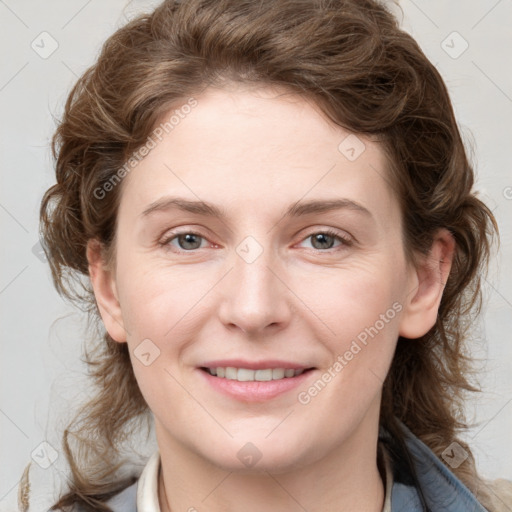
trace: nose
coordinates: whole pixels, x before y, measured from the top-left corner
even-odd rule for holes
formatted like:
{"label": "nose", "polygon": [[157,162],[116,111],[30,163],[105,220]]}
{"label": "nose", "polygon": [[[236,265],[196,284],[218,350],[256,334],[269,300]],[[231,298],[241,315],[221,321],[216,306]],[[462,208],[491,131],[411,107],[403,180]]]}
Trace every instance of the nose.
{"label": "nose", "polygon": [[250,337],[262,336],[269,332],[274,332],[283,328],[290,321],[291,311],[286,298],[291,294],[285,283],[284,269],[270,250],[264,249],[253,261],[254,253],[260,252],[253,245],[249,244],[249,251],[244,251],[248,246],[242,244],[234,255],[232,269],[223,281],[222,296],[222,302],[219,308],[219,316],[224,325],[231,329],[238,328]]}

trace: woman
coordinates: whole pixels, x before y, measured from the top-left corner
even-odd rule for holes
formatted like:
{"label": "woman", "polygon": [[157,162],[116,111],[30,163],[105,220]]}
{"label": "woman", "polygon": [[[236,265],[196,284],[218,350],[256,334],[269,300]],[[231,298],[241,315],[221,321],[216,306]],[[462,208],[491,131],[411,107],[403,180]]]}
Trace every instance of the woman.
{"label": "woman", "polygon": [[[96,65],[86,72],[72,91],[53,143],[58,181],[44,196],[41,211],[43,234],[56,288],[102,319],[105,337],[88,355],[98,392],[65,432],[64,446],[71,468],[71,484],[52,509],[141,511],[328,510],[383,511],[503,511],[512,508],[512,488],[506,481],[487,482],[478,475],[470,448],[459,436],[467,426],[462,412],[467,391],[478,391],[471,381],[471,360],[464,354],[468,322],[478,310],[481,274],[485,268],[496,223],[491,211],[472,193],[473,174],[459,134],[447,90],[438,72],[383,5],[370,0],[190,0],[164,2],[149,16],[138,18],[116,32],[106,43]],[[140,475],[121,476],[123,446],[147,421],[159,444]]]}

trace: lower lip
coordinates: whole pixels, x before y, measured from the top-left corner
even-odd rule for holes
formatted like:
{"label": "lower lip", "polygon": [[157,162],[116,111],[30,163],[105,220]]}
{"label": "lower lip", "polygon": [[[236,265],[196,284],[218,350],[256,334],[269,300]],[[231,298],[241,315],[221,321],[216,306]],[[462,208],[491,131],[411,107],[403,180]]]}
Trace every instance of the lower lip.
{"label": "lower lip", "polygon": [[309,377],[313,370],[308,370],[297,376],[269,381],[251,381],[241,382],[241,381],[217,377],[212,375],[206,371],[198,369],[208,383],[216,390],[226,395],[242,401],[253,402],[264,402],[289,391],[297,387]]}

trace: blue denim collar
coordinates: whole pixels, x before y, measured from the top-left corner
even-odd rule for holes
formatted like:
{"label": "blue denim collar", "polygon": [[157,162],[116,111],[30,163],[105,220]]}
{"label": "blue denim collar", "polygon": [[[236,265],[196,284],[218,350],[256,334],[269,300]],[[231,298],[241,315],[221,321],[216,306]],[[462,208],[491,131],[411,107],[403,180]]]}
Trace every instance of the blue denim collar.
{"label": "blue denim collar", "polygon": [[[402,422],[398,422],[405,434],[405,441],[410,453],[420,487],[426,504],[422,504],[419,490],[411,481],[411,475],[404,461],[391,461],[394,477],[391,499],[392,512],[487,512],[471,492],[439,458],[435,455],[433,451],[416,436],[402,423]],[[454,457],[454,448],[456,453],[463,447],[450,445],[447,455],[447,459]],[[379,438],[386,438],[386,431],[381,427]]]}
{"label": "blue denim collar", "polygon": [[[400,427],[404,430],[406,444],[411,456],[422,493],[425,500],[425,507],[422,503],[419,490],[413,483],[410,472],[404,460],[390,460],[393,473],[393,483],[391,497],[391,512],[487,512],[470,491],[439,459],[432,450],[410,431],[403,423],[399,422]],[[115,512],[137,512],[136,501],[137,481],[135,483],[107,502]],[[379,439],[384,440],[390,436],[381,426],[379,433]]]}

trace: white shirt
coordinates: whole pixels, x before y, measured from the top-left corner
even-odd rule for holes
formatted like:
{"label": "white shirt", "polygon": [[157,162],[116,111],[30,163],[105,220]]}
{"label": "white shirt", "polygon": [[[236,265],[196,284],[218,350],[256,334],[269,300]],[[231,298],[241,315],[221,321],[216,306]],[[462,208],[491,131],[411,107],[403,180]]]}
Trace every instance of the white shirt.
{"label": "white shirt", "polygon": [[[158,485],[160,466],[160,455],[158,449],[149,459],[144,468],[138,481],[137,490],[137,512],[161,512],[158,495]],[[385,500],[382,512],[391,512],[391,493],[393,482],[393,476],[388,454],[381,443],[379,443],[385,467]]]}
{"label": "white shirt", "polygon": [[160,512],[158,493],[158,483],[160,467],[160,455],[158,450],[156,450],[147,462],[139,478],[137,488],[137,512]]}

